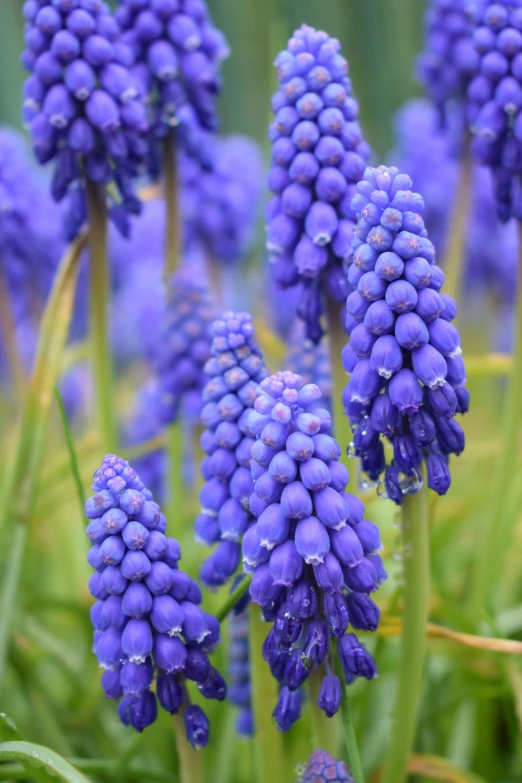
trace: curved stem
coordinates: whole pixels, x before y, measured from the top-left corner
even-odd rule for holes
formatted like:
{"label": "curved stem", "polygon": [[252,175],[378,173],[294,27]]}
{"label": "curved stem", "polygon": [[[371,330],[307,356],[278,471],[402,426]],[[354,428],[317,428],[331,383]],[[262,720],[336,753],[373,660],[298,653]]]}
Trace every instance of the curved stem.
{"label": "curved stem", "polygon": [[117,431],[113,400],[113,374],[108,332],[108,308],[110,300],[110,274],[107,253],[107,215],[105,195],[100,186],[87,179],[86,188],[89,224],[90,270],[90,324],[93,366],[96,397],[96,404],[103,444],[106,452],[114,452],[117,447]]}
{"label": "curved stem", "polygon": [[406,780],[408,761],[413,745],[420,698],[425,653],[429,598],[429,534],[427,504],[427,490],[425,486],[417,494],[405,496],[402,505],[402,526],[404,553],[404,599],[402,645],[394,719],[383,783],[401,783]]}
{"label": "curved stem", "polygon": [[172,716],[177,751],[179,762],[179,775],[180,783],[194,783],[197,781],[202,783],[204,779],[203,768],[203,759],[201,750],[197,750],[193,749],[187,740],[184,722],[184,715],[185,705],[182,705],[178,713]]}
{"label": "curved stem", "polygon": [[509,507],[509,494],[510,486],[515,477],[515,468],[517,461],[518,442],[522,419],[522,224],[518,222],[518,293],[515,317],[515,329],[512,372],[509,378],[503,410],[501,452],[496,462],[491,494],[491,504],[488,508],[484,527],[479,542],[479,552],[474,564],[470,601],[471,619],[477,622],[487,600],[491,598],[493,583],[503,571],[503,561],[506,551],[504,542],[511,540],[510,528],[513,523],[513,515]]}
{"label": "curved stem", "polygon": [[262,622],[260,618],[260,610],[257,604],[251,603],[249,608],[250,618],[249,636],[250,646],[250,661],[252,685],[252,700],[255,732],[254,736],[256,777],[259,783],[275,783],[284,780],[283,755],[283,748],[281,734],[276,730],[272,717],[272,713],[277,703],[278,693],[276,680],[272,676],[262,655],[262,646],[268,632],[268,624]]}
{"label": "curved stem", "polygon": [[466,137],[459,178],[457,194],[451,216],[451,222],[448,235],[448,242],[443,265],[445,276],[444,293],[451,295],[460,305],[460,298],[463,272],[466,250],[466,241],[470,203],[472,176],[472,168],[471,157],[469,153],[469,141]]}
{"label": "curved stem", "polygon": [[18,350],[16,335],[16,326],[12,311],[9,293],[2,262],[0,258],[0,324],[2,328],[4,346],[14,391],[20,400],[25,392],[27,387],[27,377]]}
{"label": "curved stem", "polygon": [[227,599],[219,610],[214,614],[221,624],[229,614],[248,591],[251,581],[251,576],[245,574],[240,582],[233,592],[231,592]]}
{"label": "curved stem", "polygon": [[328,331],[330,343],[330,353],[332,384],[332,411],[334,435],[341,449],[341,461],[350,468],[350,481],[347,491],[354,492],[356,487],[356,475],[357,467],[356,460],[347,458],[347,449],[352,440],[352,434],[349,421],[345,411],[342,396],[345,387],[348,381],[347,374],[342,364],[341,357],[342,351],[349,339],[342,326],[342,318],[343,304],[332,300],[327,298]]}
{"label": "curved stem", "polygon": [[312,722],[312,732],[314,749],[319,748],[329,753],[336,759],[338,756],[338,736],[336,715],[329,719],[322,710],[318,707],[317,702],[320,691],[322,680],[326,672],[323,664],[310,673],[307,681],[309,690]]}
{"label": "curved stem", "polygon": [[170,131],[164,141],[163,148],[163,159],[164,185],[166,208],[165,241],[165,254],[164,275],[166,284],[179,265],[181,254],[179,208],[179,192],[176,149],[174,132]]}
{"label": "curved stem", "polygon": [[345,687],[341,703],[341,710],[343,730],[350,769],[355,783],[364,783],[364,775],[356,737],[355,727],[351,713],[350,700],[348,693],[348,687]]}

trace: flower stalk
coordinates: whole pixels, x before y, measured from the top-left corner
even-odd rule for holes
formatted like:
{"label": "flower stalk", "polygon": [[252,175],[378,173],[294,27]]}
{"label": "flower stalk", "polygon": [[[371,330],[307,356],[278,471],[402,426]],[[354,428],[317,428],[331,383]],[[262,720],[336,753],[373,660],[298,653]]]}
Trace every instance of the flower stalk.
{"label": "flower stalk", "polygon": [[325,714],[319,707],[317,703],[323,678],[326,674],[324,664],[311,672],[308,679],[312,722],[312,728],[313,746],[327,752],[337,759],[339,746],[338,739],[338,726],[336,717],[328,718]]}
{"label": "flower stalk", "polygon": [[356,465],[355,460],[350,460],[347,456],[347,449],[352,439],[349,421],[344,408],[342,392],[347,382],[347,374],[342,364],[341,354],[347,340],[347,336],[342,327],[342,320],[343,304],[328,298],[327,305],[328,328],[332,379],[332,404],[333,426],[336,439],[341,448],[341,462],[350,468],[350,479],[347,491],[354,492],[356,487]]}
{"label": "flower stalk", "polygon": [[110,277],[107,253],[107,213],[105,197],[102,187],[87,178],[86,186],[89,226],[89,242],[91,266],[90,273],[90,325],[93,369],[95,384],[96,404],[103,444],[106,452],[114,452],[117,446],[117,429],[113,399],[113,373],[108,332],[108,309],[110,298]]}
{"label": "flower stalk", "polygon": [[176,740],[176,746],[179,763],[179,777],[180,783],[193,783],[204,780],[203,765],[203,757],[201,753],[191,747],[187,741],[184,723],[184,713],[187,707],[183,704],[178,713],[172,716],[173,727]]}
{"label": "flower stalk", "polygon": [[27,384],[27,379],[19,354],[16,342],[16,327],[9,299],[9,294],[2,262],[0,258],[0,323],[4,337],[3,341],[5,346],[6,355],[7,361],[11,376],[14,390],[18,398],[21,398],[25,391]]}
{"label": "flower stalk", "polygon": [[444,291],[455,299],[458,305],[460,302],[462,281],[466,251],[466,236],[470,204],[472,177],[472,165],[469,150],[469,139],[465,138],[464,152],[460,169],[458,187],[454,207],[452,211],[448,245],[446,251],[444,265],[445,278]]}
{"label": "flower stalk", "polygon": [[428,617],[430,580],[429,573],[429,534],[427,500],[427,490],[424,486],[418,493],[405,496],[401,507],[404,560],[404,599],[402,645],[393,725],[383,783],[401,783],[406,780],[408,761],[414,741],[420,697],[426,645],[426,629]]}
{"label": "flower stalk", "polygon": [[175,138],[174,131],[170,130],[165,139],[163,146],[163,162],[166,211],[165,246],[165,258],[164,275],[167,284],[173,274],[179,266],[181,255],[179,205],[178,171]]}

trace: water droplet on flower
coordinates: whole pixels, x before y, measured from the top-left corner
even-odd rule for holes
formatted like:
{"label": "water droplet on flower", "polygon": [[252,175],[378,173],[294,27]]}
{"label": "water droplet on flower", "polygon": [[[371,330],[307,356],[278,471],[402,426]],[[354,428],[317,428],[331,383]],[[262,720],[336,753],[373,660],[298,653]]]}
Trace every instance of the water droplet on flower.
{"label": "water droplet on flower", "polygon": [[353,441],[347,446],[346,453],[349,458],[356,458],[356,454],[355,445]]}
{"label": "water droplet on flower", "polygon": [[381,478],[378,483],[377,486],[377,494],[379,498],[384,499],[384,500],[389,499],[389,496],[384,479]]}
{"label": "water droplet on flower", "polygon": [[415,494],[422,488],[423,482],[421,474],[416,470],[411,476],[403,473],[399,473],[398,478],[399,486],[403,494]]}

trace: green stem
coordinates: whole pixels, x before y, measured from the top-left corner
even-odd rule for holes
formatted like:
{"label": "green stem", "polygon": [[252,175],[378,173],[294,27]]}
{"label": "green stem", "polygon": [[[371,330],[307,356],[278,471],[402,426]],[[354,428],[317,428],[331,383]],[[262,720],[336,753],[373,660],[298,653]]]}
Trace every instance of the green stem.
{"label": "green stem", "polygon": [[12,625],[19,588],[27,535],[27,525],[18,523],[13,526],[13,536],[10,547],[0,599],[0,693],[4,679]]}
{"label": "green stem", "polygon": [[321,749],[329,753],[337,759],[339,747],[337,726],[338,726],[335,716],[329,719],[319,707],[317,703],[320,691],[322,680],[326,673],[323,665],[311,671],[307,681],[309,690],[312,723],[313,741],[314,749]]}
{"label": "green stem", "polygon": [[[181,500],[186,492],[183,481],[182,470],[184,458],[184,440],[181,422],[178,420],[168,427],[167,434],[168,456],[168,520],[172,526],[176,520],[180,519],[179,511]],[[180,538],[182,531],[178,530],[177,534]]]}
{"label": "green stem", "polygon": [[81,478],[78,461],[70,427],[67,415],[61,394],[58,386],[55,386],[55,395],[61,418],[67,445],[71,466],[71,470],[74,479],[82,517],[83,517],[85,501],[85,495]]}
{"label": "green stem", "polygon": [[105,195],[101,187],[87,179],[86,188],[89,224],[90,270],[90,323],[92,358],[96,396],[96,404],[103,444],[106,452],[114,452],[117,447],[117,433],[113,399],[113,374],[108,332],[108,308],[110,300],[110,275],[107,254],[107,215]]}
{"label": "green stem", "polygon": [[345,687],[341,703],[341,711],[343,730],[351,773],[354,779],[354,783],[364,783],[364,776],[358,746],[354,724],[351,714],[350,702],[348,692],[348,687]]}
{"label": "green stem", "polygon": [[16,394],[19,400],[23,397],[27,387],[27,378],[19,354],[16,337],[16,326],[12,311],[9,293],[5,277],[4,268],[0,258],[0,325],[2,329],[5,352],[13,386],[13,390]]}
{"label": "green stem", "polygon": [[479,551],[474,563],[470,604],[471,619],[477,622],[481,612],[486,606],[486,602],[491,601],[494,583],[498,580],[498,574],[503,574],[503,563],[506,553],[506,549],[503,543],[511,540],[511,529],[515,518],[509,509],[509,493],[511,482],[516,478],[515,469],[518,453],[518,442],[522,417],[522,225],[519,221],[518,226],[518,280],[519,290],[517,299],[515,319],[515,338],[513,358],[513,370],[509,378],[503,409],[501,452],[496,461],[491,493],[491,504],[488,508],[484,528],[479,539]]}
{"label": "green stem", "polygon": [[260,620],[260,608],[252,602],[249,607],[250,617],[250,661],[252,685],[252,696],[255,732],[254,738],[256,777],[259,783],[266,783],[270,781],[274,783],[284,780],[283,767],[283,748],[281,734],[276,730],[272,718],[272,713],[276,705],[278,697],[277,681],[271,676],[267,665],[262,656],[262,647],[269,627]]}
{"label": "green stem", "polygon": [[469,153],[469,140],[466,138],[455,203],[452,211],[451,222],[448,234],[449,239],[443,266],[445,275],[444,293],[451,295],[460,305],[460,298],[464,264],[466,253],[466,242],[471,191],[472,171],[471,157]]}
{"label": "green stem", "polygon": [[219,610],[215,614],[216,618],[222,623],[228,615],[245,594],[248,590],[251,582],[251,575],[244,575],[240,583],[230,595]]}
{"label": "green stem", "polygon": [[428,618],[430,581],[429,566],[429,533],[426,485],[418,493],[404,497],[402,505],[402,529],[404,553],[404,601],[402,643],[394,719],[383,783],[401,783],[406,780],[408,761],[413,745],[420,698],[426,643],[426,626]]}
{"label": "green stem", "polygon": [[179,761],[180,783],[203,783],[204,779],[203,766],[203,757],[201,751],[193,749],[187,740],[184,722],[184,712],[187,706],[183,705],[180,709],[178,713],[172,716],[174,732],[176,740],[176,747]]}
{"label": "green stem", "polygon": [[342,322],[342,304],[334,301],[329,298],[327,302],[328,326],[330,349],[332,384],[332,408],[334,433],[341,449],[341,461],[350,468],[350,483],[347,491],[354,492],[356,485],[356,477],[357,469],[356,460],[347,458],[346,450],[353,439],[349,421],[345,411],[342,396],[345,387],[348,381],[347,374],[342,364],[341,357],[342,351],[349,339],[343,329]]}
{"label": "green stem", "polygon": [[164,141],[163,152],[164,186],[166,207],[165,259],[164,270],[165,281],[167,284],[172,275],[179,266],[181,255],[178,184],[177,163],[176,149],[174,132],[170,131]]}

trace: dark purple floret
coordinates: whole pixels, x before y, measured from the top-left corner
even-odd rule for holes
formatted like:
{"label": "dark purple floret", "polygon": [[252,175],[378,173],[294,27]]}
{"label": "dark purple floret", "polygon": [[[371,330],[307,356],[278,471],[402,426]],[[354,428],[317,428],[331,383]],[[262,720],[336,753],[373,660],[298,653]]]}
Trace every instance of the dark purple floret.
{"label": "dark purple floret", "polygon": [[[226,685],[220,674],[211,666],[207,655],[219,641],[219,623],[200,608],[201,594],[196,584],[177,567],[181,554],[178,542],[165,535],[166,521],[151,493],[128,463],[115,455],[107,455],[93,477],[94,496],[86,502],[85,513],[91,521],[86,531],[93,543],[87,560],[96,569],[89,582],[89,589],[97,601],[91,609],[91,618],[95,631],[94,651],[105,672],[101,681],[107,698],[118,699],[123,696],[118,708],[121,721],[140,732],[156,720],[157,698],[166,712],[177,713],[183,704],[187,739],[194,746],[203,746],[208,742],[209,722],[202,709],[191,704],[185,681],[192,680],[206,698],[222,700],[226,693]],[[157,679],[156,694],[151,690],[152,680]]]}
{"label": "dark purple floret", "polygon": [[317,749],[311,755],[305,768],[299,778],[299,783],[353,783],[353,779],[350,774],[350,771],[343,761],[338,761],[325,751]]}
{"label": "dark purple floret", "polygon": [[241,540],[253,521],[249,500],[253,487],[250,469],[254,439],[248,425],[248,417],[253,407],[259,384],[267,374],[262,354],[256,342],[251,316],[246,313],[235,313],[228,311],[212,326],[211,356],[205,366],[206,377],[210,379],[204,389],[201,419],[205,428],[200,442],[206,455],[202,464],[202,472],[205,483],[200,494],[201,512],[195,522],[197,538],[208,545],[219,544],[204,562],[201,571],[201,579],[208,587],[216,587],[225,583],[235,573],[241,558]]}
{"label": "dark purple floret", "polygon": [[133,59],[132,50],[119,39],[120,28],[105,2],[95,2],[72,8],[47,0],[40,0],[37,7],[29,0],[24,5],[26,49],[21,60],[30,73],[24,88],[23,115],[29,127],[36,157],[41,164],[56,161],[50,192],[58,202],[70,192],[71,200],[66,218],[67,234],[72,238],[79,230],[85,218],[85,179],[105,187],[112,183],[119,197],[108,196],[109,212],[117,227],[125,234],[128,230],[128,215],[140,213],[140,203],[133,191],[132,181],[146,163],[148,152],[146,137],[148,126],[141,85],[129,69]]}
{"label": "dark purple floret", "polygon": [[[439,295],[445,277],[435,262],[435,254],[421,216],[424,206],[421,196],[413,191],[410,177],[393,168],[367,168],[351,205],[359,216],[353,243],[354,253],[350,268],[362,272],[355,292],[348,297],[349,329],[352,339],[341,359],[351,378],[343,393],[345,410],[351,421],[354,435],[351,451],[362,460],[362,471],[373,482],[382,478],[379,493],[400,503],[403,495],[417,492],[422,485],[421,462],[432,454],[460,454],[464,446],[464,435],[452,417],[467,410],[467,396],[460,393],[465,383],[459,336],[451,321],[456,311],[450,298]],[[373,275],[383,283],[377,295],[368,298],[367,275]],[[381,435],[393,444],[393,459],[387,466]],[[430,485],[442,495],[449,488],[449,482],[430,480]],[[461,371],[450,373],[448,368],[457,361]],[[449,319],[444,317],[447,303],[451,310]]]}
{"label": "dark purple floret", "polygon": [[[353,627],[375,631],[379,617],[378,609],[369,596],[386,577],[378,553],[381,546],[377,527],[365,520],[363,503],[345,491],[349,476],[347,468],[339,461],[341,451],[331,432],[331,416],[323,406],[319,387],[286,370],[263,380],[247,425],[256,438],[251,469],[255,487],[249,505],[257,521],[243,538],[243,569],[252,574],[251,599],[259,604],[266,620],[274,622],[263,648],[263,654],[274,676],[283,686],[274,715],[280,730],[287,730],[300,715],[300,702],[294,696],[311,671],[323,665],[327,668],[318,703],[329,717],[338,711],[341,695],[340,683],[330,670],[337,643],[342,647],[351,619],[350,602],[355,598]],[[347,681],[351,683],[356,676],[375,677],[377,672],[369,653],[357,642],[365,663],[356,673],[347,670]]]}
{"label": "dark purple floret", "polygon": [[269,129],[269,137],[272,143],[272,166],[269,176],[269,186],[274,194],[267,211],[267,247],[273,267],[274,278],[284,289],[299,285],[301,292],[298,315],[306,323],[308,337],[318,343],[322,334],[320,322],[325,296],[342,302],[350,289],[344,268],[351,255],[351,241],[356,217],[350,206],[355,184],[363,173],[369,150],[357,121],[358,106],[352,95],[347,63],[340,53],[340,42],[323,32],[304,25],[290,39],[287,49],[279,54],[275,61],[280,87],[272,101],[275,118]]}

